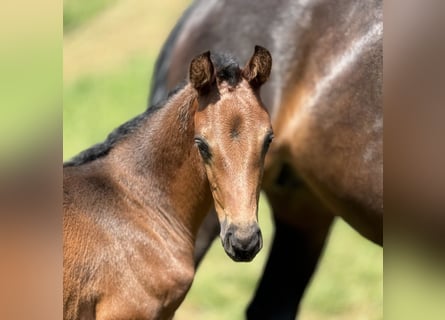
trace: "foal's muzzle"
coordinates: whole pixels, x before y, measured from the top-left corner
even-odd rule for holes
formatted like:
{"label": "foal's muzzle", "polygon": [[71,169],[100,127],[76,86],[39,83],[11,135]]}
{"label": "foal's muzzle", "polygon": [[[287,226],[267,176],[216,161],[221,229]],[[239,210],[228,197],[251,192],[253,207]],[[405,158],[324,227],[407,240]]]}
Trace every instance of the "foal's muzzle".
{"label": "foal's muzzle", "polygon": [[234,261],[243,262],[248,262],[252,260],[260,250],[262,247],[262,235],[260,230],[257,224],[253,224],[246,228],[240,228],[234,225],[230,225],[227,230],[223,239],[222,240],[224,248],[226,252]]}

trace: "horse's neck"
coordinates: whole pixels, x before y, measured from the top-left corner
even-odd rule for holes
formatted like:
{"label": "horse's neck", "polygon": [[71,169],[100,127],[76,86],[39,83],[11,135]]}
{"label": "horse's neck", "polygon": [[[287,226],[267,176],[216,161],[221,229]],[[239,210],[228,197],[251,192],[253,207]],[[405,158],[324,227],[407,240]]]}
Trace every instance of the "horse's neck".
{"label": "horse's neck", "polygon": [[132,137],[117,146],[110,155],[112,164],[118,168],[120,182],[128,190],[129,196],[137,200],[151,214],[159,214],[161,219],[168,222],[177,233],[181,233],[194,242],[199,227],[205,215],[209,211],[211,204],[211,195],[204,167],[194,144],[194,115],[197,104],[194,90],[187,86],[169,99],[167,104],[149,116]]}

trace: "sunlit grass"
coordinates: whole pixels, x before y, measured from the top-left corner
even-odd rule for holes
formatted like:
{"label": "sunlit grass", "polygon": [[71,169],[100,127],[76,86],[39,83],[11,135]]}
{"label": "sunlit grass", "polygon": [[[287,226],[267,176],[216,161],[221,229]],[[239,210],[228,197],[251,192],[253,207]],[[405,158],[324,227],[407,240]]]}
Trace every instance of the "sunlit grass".
{"label": "sunlit grass", "polygon": [[78,0],[63,0],[63,22],[64,32],[68,32],[72,30],[81,25],[90,19],[94,18],[94,16],[102,11],[106,8],[114,3],[119,0],[90,0],[86,1]]}
{"label": "sunlit grass", "polygon": [[445,276],[444,272],[445,260],[443,252],[437,251],[437,248],[433,248],[418,241],[420,239],[412,238],[405,234],[405,238],[386,237],[390,239],[390,245],[385,249],[391,253],[385,256],[385,318],[390,319],[395,319],[414,320],[418,319],[439,320],[444,319],[445,311]]}
{"label": "sunlit grass", "polygon": [[309,289],[303,301],[303,312],[318,313],[321,319],[337,319],[349,318],[352,314],[352,319],[365,319],[372,320],[383,319],[383,253],[382,249],[366,240],[341,220],[337,220],[333,228],[327,248]]}
{"label": "sunlit grass", "polygon": [[120,68],[101,74],[84,76],[77,80],[71,85],[64,89],[64,128],[63,132],[64,140],[64,159],[68,159],[93,144],[104,140],[113,129],[132,117],[146,110],[150,78],[154,61],[149,58],[134,58]]}

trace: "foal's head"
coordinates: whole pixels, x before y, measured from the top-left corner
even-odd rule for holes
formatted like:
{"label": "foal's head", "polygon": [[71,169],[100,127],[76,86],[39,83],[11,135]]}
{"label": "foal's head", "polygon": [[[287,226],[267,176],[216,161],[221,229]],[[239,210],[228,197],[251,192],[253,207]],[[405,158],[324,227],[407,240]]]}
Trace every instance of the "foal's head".
{"label": "foal's head", "polygon": [[270,118],[260,99],[259,90],[262,85],[269,77],[272,59],[270,54],[266,49],[256,46],[255,52],[245,67],[241,70],[235,62],[219,62],[216,56],[213,63],[208,52],[194,58],[190,66],[190,82],[198,93],[198,109],[195,115],[195,143],[205,167],[221,229],[220,237],[227,254],[236,261],[251,261],[262,247],[262,238],[257,220],[258,202],[265,155],[273,136]]}

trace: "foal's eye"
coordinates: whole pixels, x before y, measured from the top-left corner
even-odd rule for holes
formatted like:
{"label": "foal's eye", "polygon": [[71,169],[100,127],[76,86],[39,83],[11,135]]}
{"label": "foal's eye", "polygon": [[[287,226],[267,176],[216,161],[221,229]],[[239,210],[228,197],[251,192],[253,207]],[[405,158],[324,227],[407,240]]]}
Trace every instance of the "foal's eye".
{"label": "foal's eye", "polygon": [[202,138],[198,137],[197,136],[194,140],[203,159],[203,160],[207,162],[210,161],[212,156],[210,150],[208,143]]}
{"label": "foal's eye", "polygon": [[268,133],[268,134],[265,139],[264,141],[263,148],[263,154],[265,154],[267,152],[271,142],[272,142],[272,141],[274,137],[273,133]]}

